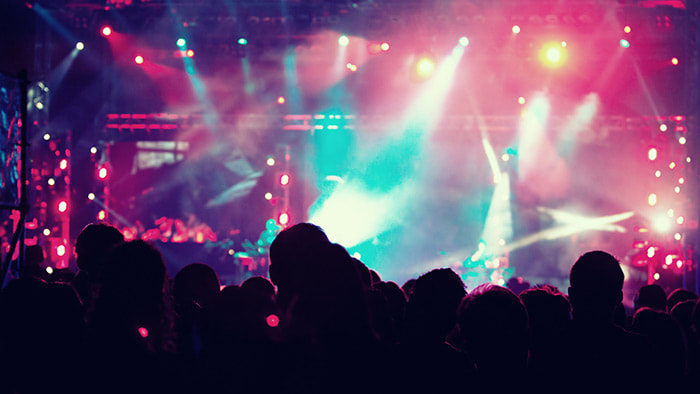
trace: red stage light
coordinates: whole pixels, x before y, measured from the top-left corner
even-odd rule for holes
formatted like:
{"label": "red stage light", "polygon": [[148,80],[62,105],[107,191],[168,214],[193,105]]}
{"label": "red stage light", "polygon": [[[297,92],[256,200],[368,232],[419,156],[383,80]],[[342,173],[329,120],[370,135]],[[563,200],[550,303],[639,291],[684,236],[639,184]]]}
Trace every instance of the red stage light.
{"label": "red stage light", "polygon": [[57,256],[62,257],[66,254],[66,249],[65,245],[58,245],[56,249],[56,252]]}
{"label": "red stage light", "polygon": [[279,216],[278,220],[280,224],[285,225],[289,223],[289,215],[286,213],[281,213]]}
{"label": "red stage light", "polygon": [[285,186],[289,184],[290,180],[290,176],[287,174],[282,174],[280,178],[280,184],[283,186]]}
{"label": "red stage light", "polygon": [[139,335],[143,338],[149,337],[148,336],[149,334],[147,329],[144,327],[139,327],[138,330]]}
{"label": "red stage light", "polygon": [[144,63],[144,59],[141,55],[137,55],[134,59],[135,63],[139,65]]}
{"label": "red stage light", "polygon": [[101,179],[106,179],[108,175],[108,171],[106,167],[100,167],[98,171],[98,177]]}
{"label": "red stage light", "polygon": [[267,316],[266,321],[267,325],[271,327],[277,327],[279,323],[279,317],[274,314],[270,314],[272,315]]}
{"label": "red stage light", "polygon": [[110,26],[103,26],[101,30],[101,34],[105,37],[107,37],[111,35],[112,34],[112,30]]}

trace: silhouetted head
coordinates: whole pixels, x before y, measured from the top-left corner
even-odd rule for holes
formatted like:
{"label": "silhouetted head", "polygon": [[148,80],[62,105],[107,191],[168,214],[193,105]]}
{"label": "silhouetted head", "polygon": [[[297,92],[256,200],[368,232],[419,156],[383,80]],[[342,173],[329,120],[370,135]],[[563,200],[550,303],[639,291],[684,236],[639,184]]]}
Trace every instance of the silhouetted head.
{"label": "silhouetted head", "polygon": [[591,251],[582,255],[571,268],[570,277],[569,297],[572,307],[574,320],[582,320],[611,321],[613,312],[623,297],[622,290],[624,279],[624,274],[617,259],[609,253],[602,251]]}
{"label": "silhouetted head", "polygon": [[40,245],[30,245],[25,248],[25,264],[32,265],[37,265],[44,261],[45,255],[43,249]]}
{"label": "silhouetted head", "polygon": [[464,298],[459,308],[458,319],[458,326],[466,347],[467,353],[473,358],[478,370],[488,373],[523,371],[527,364],[529,339],[528,316],[525,307],[519,298],[510,289],[490,284],[483,284],[474,289],[471,293]]}
{"label": "silhouetted head", "polygon": [[310,223],[299,223],[280,232],[270,246],[270,266],[269,271],[271,280],[278,287],[278,299],[282,307],[286,307],[299,288],[302,278],[300,277],[303,266],[307,263],[312,245],[323,243],[330,243],[329,239],[320,227]]}
{"label": "silhouetted head", "polygon": [[646,307],[659,311],[666,311],[666,305],[667,297],[663,288],[656,284],[649,284],[641,287],[635,295],[634,304],[635,310]]}
{"label": "silhouetted head", "polygon": [[209,305],[216,297],[220,290],[220,284],[218,276],[214,269],[205,264],[199,263],[193,263],[182,268],[176,275],[174,279],[174,286],[173,288],[176,305],[183,306],[193,302],[202,307]]}
{"label": "silhouetted head", "polygon": [[457,308],[466,293],[464,284],[460,277],[450,268],[442,268],[433,270],[421,276],[417,279],[407,306],[405,325],[405,340],[413,341],[439,343],[444,342],[447,335],[456,323]]}
{"label": "silhouetted head", "polygon": [[647,307],[643,307],[634,313],[631,330],[644,335],[651,341],[652,348],[659,359],[664,361],[657,364],[662,369],[659,371],[662,376],[671,376],[680,377],[685,374],[687,364],[686,341],[684,333],[680,325],[667,313]]}
{"label": "silhouetted head", "polygon": [[115,227],[111,225],[103,223],[91,223],[83,228],[77,238],[75,246],[76,260],[78,267],[92,275],[99,274],[101,267],[104,263],[105,257],[110,250],[117,245],[125,241],[121,232]]}
{"label": "silhouetted head", "polygon": [[544,285],[526,290],[520,293],[519,297],[527,309],[530,325],[533,331],[538,330],[548,332],[552,330],[564,330],[570,319],[571,306],[566,296],[555,287],[550,285]]}
{"label": "silhouetted head", "polygon": [[409,279],[403,284],[402,289],[406,295],[407,299],[410,299],[416,280],[415,278],[410,278],[412,279]]}
{"label": "silhouetted head", "polygon": [[667,311],[671,311],[675,305],[683,301],[692,300],[698,300],[698,295],[691,291],[686,289],[679,288],[672,291],[668,296],[666,304]]}
{"label": "silhouetted head", "polygon": [[274,284],[268,279],[264,277],[260,276],[256,276],[246,279],[240,286],[243,291],[247,292],[251,292],[268,298],[272,300],[275,298],[276,293]]}

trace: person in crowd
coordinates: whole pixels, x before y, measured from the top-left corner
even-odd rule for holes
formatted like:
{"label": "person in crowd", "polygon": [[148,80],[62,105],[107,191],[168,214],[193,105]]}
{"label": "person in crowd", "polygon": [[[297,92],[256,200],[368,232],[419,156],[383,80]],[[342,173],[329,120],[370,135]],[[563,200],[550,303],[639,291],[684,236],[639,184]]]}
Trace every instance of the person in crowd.
{"label": "person in crowd", "polygon": [[570,273],[568,294],[572,308],[572,328],[568,334],[567,359],[570,368],[562,383],[581,389],[593,389],[616,390],[624,388],[633,389],[657,369],[658,361],[653,359],[651,345],[647,339],[640,335],[629,332],[613,323],[613,314],[623,300],[624,274],[617,259],[609,253],[598,250],[588,252],[580,256],[571,268]]}
{"label": "person in crowd", "polygon": [[488,283],[477,286],[459,305],[458,319],[459,332],[463,339],[466,352],[474,362],[477,374],[476,387],[486,388],[501,376],[508,376],[508,381],[502,383],[499,387],[513,389],[526,385],[525,381],[529,346],[529,326],[527,312],[524,305],[514,292],[506,288]]}
{"label": "person in crowd", "polygon": [[72,284],[80,297],[86,310],[91,308],[100,279],[108,254],[112,248],[124,241],[124,237],[120,231],[115,227],[106,223],[90,223],[82,229],[76,240],[75,247],[76,263],[79,269],[79,271],[73,279]]}
{"label": "person in crowd", "polygon": [[634,300],[634,307],[635,311],[640,309],[646,307],[659,311],[666,311],[667,296],[665,290],[660,286],[656,284],[648,284],[650,285],[645,285],[640,288],[635,295]]}
{"label": "person in crowd", "polygon": [[528,368],[534,379],[546,380],[546,376],[553,374],[559,375],[566,366],[560,361],[564,358],[566,345],[566,335],[570,324],[571,306],[566,296],[553,285],[539,285],[533,288],[523,291],[519,296],[526,308],[528,314],[530,330],[530,350]]}
{"label": "person in crowd", "polygon": [[467,384],[467,379],[473,372],[473,363],[464,353],[447,342],[448,334],[455,329],[457,318],[457,309],[466,293],[465,286],[460,277],[450,267],[430,271],[420,276],[416,281],[406,307],[405,317],[399,345],[396,350],[396,359],[393,364],[398,370],[392,383],[397,385],[397,391],[406,392],[441,392]]}

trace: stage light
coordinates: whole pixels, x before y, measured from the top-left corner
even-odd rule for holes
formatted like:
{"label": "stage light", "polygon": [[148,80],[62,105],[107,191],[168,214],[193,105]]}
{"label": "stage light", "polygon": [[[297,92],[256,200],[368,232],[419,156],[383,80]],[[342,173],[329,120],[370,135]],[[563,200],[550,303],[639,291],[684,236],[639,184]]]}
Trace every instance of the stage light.
{"label": "stage light", "polygon": [[51,230],[47,228],[45,228],[42,233],[43,233],[44,236],[49,236],[51,234]]}
{"label": "stage light", "polygon": [[268,192],[266,194],[265,192],[264,198],[269,201],[270,200],[271,200],[273,196],[272,193]]}
{"label": "stage light", "polygon": [[149,337],[148,336],[149,334],[147,329],[144,327],[139,327],[138,330],[139,335],[143,338]]}
{"label": "stage light", "polygon": [[682,225],[684,222],[684,218],[683,216],[679,216],[678,218],[677,216],[676,222],[677,224]]}
{"label": "stage light", "polygon": [[38,102],[36,102],[35,106],[38,110],[42,110],[44,108],[44,104],[40,101]]}
{"label": "stage light", "polygon": [[50,267],[46,267],[46,271],[49,275],[53,274],[54,271],[52,267],[48,266]]}
{"label": "stage light", "polygon": [[189,57],[190,58],[194,56],[194,51],[192,49],[188,49],[185,53],[186,57]]}
{"label": "stage light", "polygon": [[50,140],[51,136],[49,133],[45,133],[43,136],[43,139],[46,141]]}
{"label": "stage light", "polygon": [[98,171],[98,178],[101,179],[106,179],[108,175],[108,171],[106,167],[100,167]]}
{"label": "stage light", "polygon": [[287,174],[282,174],[280,177],[280,185],[285,186],[289,184],[290,180],[290,176]]}
{"label": "stage light", "polygon": [[141,55],[137,55],[134,59],[134,62],[139,65],[144,63],[144,59]]}
{"label": "stage light", "polygon": [[689,163],[691,163],[692,160],[690,156],[687,156],[686,158],[686,162]]}
{"label": "stage light", "polygon": [[87,197],[89,199],[87,200],[93,201],[95,198],[95,194],[93,193],[89,193]]}
{"label": "stage light", "polygon": [[521,95],[518,99],[518,103],[522,105],[524,105],[526,101],[526,99],[522,96]]}
{"label": "stage light", "polygon": [[664,260],[665,265],[669,265],[672,264],[673,260],[673,255],[669,255],[671,254],[667,255],[666,256]]}
{"label": "stage light", "polygon": [[669,164],[669,168],[672,169],[674,169],[676,167],[676,163],[674,162],[670,162]]}
{"label": "stage light", "polygon": [[504,153],[501,157],[502,161],[507,162],[510,160],[510,156],[509,155]]}
{"label": "stage light", "polygon": [[338,44],[343,47],[346,47],[349,43],[349,38],[345,35],[341,35],[338,40]]}
{"label": "stage light", "polygon": [[184,48],[186,45],[186,40],[183,38],[178,38],[176,42],[176,45],[181,48]]}
{"label": "stage light", "polygon": [[685,137],[684,136],[680,136],[682,137],[679,137],[678,142],[682,145],[686,144],[687,141]]}
{"label": "stage light", "polygon": [[651,193],[648,197],[648,205],[651,206],[655,206],[657,203],[657,196],[655,193]]}
{"label": "stage light", "polygon": [[386,52],[390,50],[390,44],[386,42],[382,42],[384,43],[381,43],[380,47],[382,51]]}
{"label": "stage light", "polygon": [[277,103],[279,104],[283,104],[287,101],[286,100],[284,96],[279,96],[277,99]]}
{"label": "stage light", "polygon": [[58,245],[56,249],[56,253],[59,257],[63,257],[66,253],[66,249],[65,245]]}
{"label": "stage light", "polygon": [[110,26],[103,26],[101,30],[101,34],[105,37],[107,37],[111,35],[112,34],[112,30]]}
{"label": "stage light", "polygon": [[681,178],[678,179],[678,183],[680,184],[684,184],[685,180],[682,176]]}
{"label": "stage light", "polygon": [[66,212],[68,207],[67,202],[64,200],[59,201],[59,202],[57,207],[59,212],[62,213]]}
{"label": "stage light", "polygon": [[280,224],[285,225],[288,223],[289,223],[289,215],[286,213],[281,213],[279,216],[278,220]]}
{"label": "stage light", "polygon": [[93,147],[90,148],[90,153],[92,154],[96,154],[97,152],[97,148],[93,146]]}
{"label": "stage light", "polygon": [[462,45],[460,46],[465,47],[469,45],[469,39],[465,36],[461,36],[463,37],[459,38],[459,45]]}
{"label": "stage light", "polygon": [[631,28],[628,24],[627,26],[625,26],[623,30],[624,32],[629,34],[631,32]]}
{"label": "stage light", "polygon": [[654,280],[658,281],[660,278],[660,274],[658,273],[654,273],[655,274],[653,276]]}
{"label": "stage light", "polygon": [[620,42],[620,46],[624,48],[628,48],[630,47],[630,43],[629,41],[625,39],[621,39]]}
{"label": "stage light", "polygon": [[657,217],[653,222],[653,226],[655,230],[661,233],[666,233],[671,229],[672,225],[672,224],[671,220],[665,217]]}
{"label": "stage light", "polygon": [[668,209],[666,213],[667,213],[667,216],[672,218],[674,215],[674,211],[671,207],[670,209]]}
{"label": "stage light", "polygon": [[273,157],[269,157],[268,159],[267,157],[266,164],[271,167],[275,165],[275,159]]}
{"label": "stage light", "polygon": [[674,66],[679,64],[679,59],[675,57],[674,56],[671,60],[671,62]]}
{"label": "stage light", "polygon": [[683,262],[682,260],[678,260],[676,263],[676,267],[679,269],[681,269],[683,266]]}
{"label": "stage light", "polygon": [[562,66],[566,62],[567,56],[567,51],[566,47],[562,45],[562,42],[549,42],[544,44],[540,50],[539,57],[541,62],[545,67],[552,68],[557,68]]}
{"label": "stage light", "polygon": [[53,178],[49,178],[47,181],[47,183],[50,187],[51,186],[55,185],[55,180]]}
{"label": "stage light", "polygon": [[272,314],[266,317],[266,323],[267,323],[269,327],[277,327],[279,323],[279,318],[274,314]]}
{"label": "stage light", "polygon": [[680,233],[676,233],[674,234],[674,238],[676,241],[680,241],[682,237]]}
{"label": "stage light", "polygon": [[648,159],[651,161],[655,161],[658,156],[658,152],[656,148],[650,148],[648,152]]}
{"label": "stage light", "polygon": [[433,60],[427,57],[422,57],[416,64],[416,72],[417,76],[423,79],[427,79],[431,76],[435,69],[435,64]]}
{"label": "stage light", "polygon": [[85,47],[83,42],[77,42],[76,44],[76,48],[78,51],[82,51]]}
{"label": "stage light", "polygon": [[567,42],[565,41],[561,41],[561,46],[564,48],[568,47],[567,46]]}
{"label": "stage light", "polygon": [[655,176],[656,178],[660,178],[661,174],[661,171],[660,170],[656,170],[655,172]]}
{"label": "stage light", "polygon": [[522,31],[521,30],[520,26],[516,25],[515,24],[512,28],[512,32],[515,34],[518,34]]}
{"label": "stage light", "polygon": [[682,189],[678,186],[677,185],[674,189],[674,192],[677,194],[679,194],[681,190]]}
{"label": "stage light", "polygon": [[67,159],[62,159],[59,163],[59,167],[61,170],[65,170],[67,168],[68,164],[68,163]]}
{"label": "stage light", "polygon": [[649,258],[653,258],[655,254],[655,248],[652,246],[650,246],[647,250],[647,257]]}
{"label": "stage light", "polygon": [[106,216],[106,214],[105,210],[100,210],[97,215],[97,219],[101,221],[105,220]]}
{"label": "stage light", "polygon": [[668,126],[667,125],[662,123],[659,127],[659,130],[662,132],[666,132],[668,130]]}

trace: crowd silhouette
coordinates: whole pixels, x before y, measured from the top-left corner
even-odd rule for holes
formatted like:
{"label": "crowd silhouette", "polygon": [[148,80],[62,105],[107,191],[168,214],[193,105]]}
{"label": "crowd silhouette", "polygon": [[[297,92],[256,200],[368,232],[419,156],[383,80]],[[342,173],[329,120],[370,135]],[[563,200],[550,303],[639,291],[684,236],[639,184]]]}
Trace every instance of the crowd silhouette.
{"label": "crowd silhouette", "polygon": [[44,255],[33,247],[20,277],[9,282],[0,293],[0,393],[161,393],[381,393],[524,392],[539,391],[592,392],[643,392],[660,389],[671,392],[697,392],[700,375],[700,310],[697,293],[681,288],[667,294],[659,285],[642,286],[634,297],[634,312],[628,314],[622,306],[624,275],[618,260],[606,251],[589,251],[572,263],[568,289],[563,291],[549,284],[532,286],[521,280],[512,288],[486,283],[469,290],[451,268],[434,269],[401,285],[384,279],[339,245],[331,242],[319,226],[301,222],[282,231],[271,243],[269,277],[251,277],[238,285],[222,286],[215,270],[200,261],[185,266],[171,278],[161,252],[153,245],[140,240],[126,241],[117,229],[107,224],[88,224],[77,238],[75,249],[79,272],[73,277],[49,278],[39,266]]}

